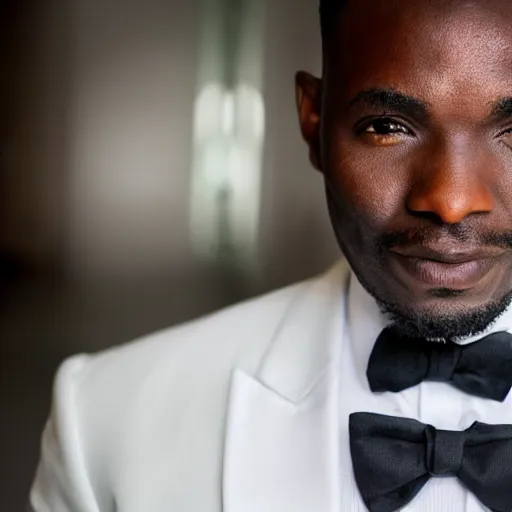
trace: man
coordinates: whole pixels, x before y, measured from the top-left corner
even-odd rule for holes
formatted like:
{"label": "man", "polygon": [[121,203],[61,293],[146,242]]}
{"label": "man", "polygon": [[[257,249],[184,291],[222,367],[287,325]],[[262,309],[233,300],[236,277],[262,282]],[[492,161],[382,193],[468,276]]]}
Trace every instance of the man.
{"label": "man", "polygon": [[79,356],[63,364],[56,379],[54,408],[43,438],[42,459],[30,499],[36,512],[228,512],[451,511],[512,510],[512,399],[509,392],[512,384],[512,251],[512,4],[506,0],[325,0],[321,4],[324,66],[323,81],[301,72],[297,77],[297,102],[302,133],[310,149],[311,161],[324,177],[332,224],[346,260],[325,275],[131,345],[94,356]]}

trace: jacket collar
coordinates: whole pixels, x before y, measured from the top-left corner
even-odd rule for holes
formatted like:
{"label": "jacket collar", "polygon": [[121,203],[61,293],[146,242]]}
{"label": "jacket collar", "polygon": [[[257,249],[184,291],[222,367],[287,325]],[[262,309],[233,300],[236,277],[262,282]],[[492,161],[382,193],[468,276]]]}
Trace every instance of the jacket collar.
{"label": "jacket collar", "polygon": [[343,338],[345,311],[345,285],[349,267],[343,262],[318,279],[311,281],[293,301],[269,344],[266,354],[259,369],[253,377],[238,369],[234,375],[229,398],[223,468],[223,512],[280,512],[284,510],[338,512],[340,508],[339,453],[339,374],[338,356]]}
{"label": "jacket collar", "polygon": [[303,399],[313,388],[323,375],[331,362],[338,360],[340,343],[335,343],[342,338],[345,318],[345,298],[350,275],[349,266],[342,260],[318,278],[311,280],[309,286],[295,298],[277,329],[255,377],[261,384],[292,403],[296,403]]}

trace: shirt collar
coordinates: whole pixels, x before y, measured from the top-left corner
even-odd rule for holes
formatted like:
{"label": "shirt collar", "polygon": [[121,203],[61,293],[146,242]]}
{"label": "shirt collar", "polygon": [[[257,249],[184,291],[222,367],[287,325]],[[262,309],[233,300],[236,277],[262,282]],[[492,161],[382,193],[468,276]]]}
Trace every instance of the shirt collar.
{"label": "shirt collar", "polygon": [[[376,301],[363,287],[353,272],[351,272],[348,293],[348,300],[347,323],[354,361],[358,374],[366,381],[366,371],[369,358],[374,345],[381,332],[389,323],[389,319],[381,311]],[[460,345],[467,345],[495,332],[505,331],[512,332],[512,305],[483,332],[476,335],[454,341]]]}
{"label": "shirt collar", "polygon": [[389,322],[385,315],[381,312],[379,307],[375,300],[363,287],[353,272],[351,272],[348,290],[348,299],[347,322],[348,333],[352,355],[357,374],[360,379],[363,386],[368,387],[366,373],[368,361],[374,345],[379,335]]}

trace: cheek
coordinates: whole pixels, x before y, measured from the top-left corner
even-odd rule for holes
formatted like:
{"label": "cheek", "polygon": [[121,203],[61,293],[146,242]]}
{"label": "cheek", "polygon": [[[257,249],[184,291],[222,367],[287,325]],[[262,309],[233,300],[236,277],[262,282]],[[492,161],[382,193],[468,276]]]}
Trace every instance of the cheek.
{"label": "cheek", "polygon": [[512,221],[512,147],[504,144],[500,144],[494,154],[487,158],[488,166],[488,183],[496,203],[496,209],[502,212],[507,217],[509,225]]}
{"label": "cheek", "polygon": [[338,198],[350,217],[356,217],[379,230],[393,219],[403,213],[408,187],[408,175],[404,152],[395,147],[383,148],[371,147],[346,141],[333,144],[329,151],[325,162],[326,178],[333,187]]}

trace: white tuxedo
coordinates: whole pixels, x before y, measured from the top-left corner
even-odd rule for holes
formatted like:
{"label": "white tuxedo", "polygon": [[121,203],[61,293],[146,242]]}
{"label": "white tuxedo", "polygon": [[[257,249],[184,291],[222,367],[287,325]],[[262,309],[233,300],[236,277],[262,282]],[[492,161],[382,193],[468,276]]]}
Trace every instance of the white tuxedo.
{"label": "white tuxedo", "polygon": [[349,273],[345,263],[341,263],[324,275],[235,307],[196,322],[156,334],[144,340],[94,356],[77,356],[64,363],[56,376],[53,410],[43,437],[41,460],[31,494],[31,505],[38,512],[340,512],[337,362],[344,317],[345,286]]}
{"label": "white tuxedo", "polygon": [[[159,333],[141,341],[94,356],[78,356],[64,363],[56,378],[53,411],[44,435],[41,461],[31,495],[34,512],[366,512],[354,481],[349,445],[348,418],[351,413],[364,411],[412,418],[447,430],[463,430],[475,422],[512,424],[512,393],[502,402],[467,395],[445,383],[427,381],[398,393],[371,393],[365,371],[375,341],[388,321],[380,312],[376,302],[350,274],[347,264],[342,262],[322,276],[181,327]],[[456,478],[433,478],[403,512],[480,512],[487,510]],[[512,307],[488,329],[492,331],[511,331],[512,312]],[[476,341],[474,336],[460,343]]]}

